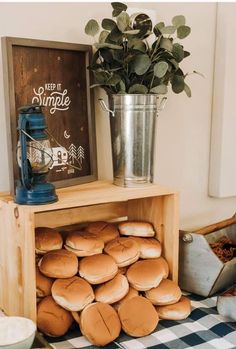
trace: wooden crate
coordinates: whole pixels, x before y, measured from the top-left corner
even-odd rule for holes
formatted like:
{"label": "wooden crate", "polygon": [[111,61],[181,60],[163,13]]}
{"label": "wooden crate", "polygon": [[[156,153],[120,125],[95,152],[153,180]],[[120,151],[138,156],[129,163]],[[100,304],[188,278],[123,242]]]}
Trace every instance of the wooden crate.
{"label": "wooden crate", "polygon": [[99,220],[108,220],[123,219],[148,221],[152,223],[163,246],[163,255],[166,259],[170,268],[170,278],[178,282],[178,194],[171,189],[157,185],[150,185],[137,188],[125,188],[116,186],[106,181],[98,181],[91,183],[57,190],[59,201],[52,204],[33,206],[17,205],[10,196],[3,195],[0,199],[0,306],[6,314],[24,316],[36,321],[36,294],[35,271],[35,227],[42,226],[55,227]]}

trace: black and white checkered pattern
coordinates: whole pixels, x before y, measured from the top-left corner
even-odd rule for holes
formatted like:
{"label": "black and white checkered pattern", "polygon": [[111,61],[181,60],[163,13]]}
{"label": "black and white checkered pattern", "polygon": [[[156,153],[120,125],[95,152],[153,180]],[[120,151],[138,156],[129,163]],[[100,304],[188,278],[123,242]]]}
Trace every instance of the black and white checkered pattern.
{"label": "black and white checkered pattern", "polygon": [[[216,297],[209,298],[205,299],[201,297],[191,295],[192,313],[186,320],[176,321],[161,320],[158,325],[156,330],[151,335],[139,338],[133,338],[126,335],[122,332],[118,339],[103,348],[110,349],[141,349],[145,348],[160,349],[184,349],[188,348],[201,349],[236,349],[236,324],[218,314],[216,308]],[[72,329],[69,333],[60,339],[50,338],[48,336],[47,340],[54,349],[72,349],[79,348],[94,349],[99,347],[93,345],[82,335],[77,327]]]}

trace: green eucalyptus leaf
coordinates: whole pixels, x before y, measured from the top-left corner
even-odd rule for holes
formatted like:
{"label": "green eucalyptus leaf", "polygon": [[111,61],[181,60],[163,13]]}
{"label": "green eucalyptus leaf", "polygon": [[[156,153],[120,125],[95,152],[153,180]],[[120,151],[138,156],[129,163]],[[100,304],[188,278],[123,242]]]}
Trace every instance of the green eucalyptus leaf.
{"label": "green eucalyptus leaf", "polygon": [[191,28],[188,26],[180,26],[179,28],[178,26],[177,32],[177,36],[179,39],[183,39],[189,35],[191,31]]}
{"label": "green eucalyptus leaf", "polygon": [[121,32],[118,28],[117,25],[109,34],[106,41],[107,42],[115,44],[121,44],[123,41],[123,37]]}
{"label": "green eucalyptus leaf", "polygon": [[127,28],[128,27],[130,22],[130,18],[128,14],[125,12],[121,12],[117,17],[117,26],[121,32],[124,32]]}
{"label": "green eucalyptus leaf", "polygon": [[179,75],[174,75],[174,76],[172,80],[172,88],[173,92],[177,94],[182,92],[183,91],[185,86],[184,77]]}
{"label": "green eucalyptus leaf", "polygon": [[131,49],[137,50],[142,52],[146,52],[147,48],[145,42],[144,42],[140,39],[136,38],[132,38],[128,40],[128,48],[133,48]]}
{"label": "green eucalyptus leaf", "polygon": [[121,80],[121,79],[120,75],[116,74],[113,74],[108,80],[107,78],[106,85],[114,86],[118,84]]}
{"label": "green eucalyptus leaf", "polygon": [[187,96],[190,97],[191,97],[191,90],[189,86],[185,83],[184,88],[184,90]]}
{"label": "green eucalyptus leaf", "polygon": [[137,29],[135,30],[130,30],[122,32],[125,34],[132,35],[136,35],[141,31]]}
{"label": "green eucalyptus leaf", "polygon": [[160,30],[162,34],[174,34],[174,32],[175,32],[177,28],[174,26],[165,26],[165,27],[158,29]]}
{"label": "green eucalyptus leaf", "polygon": [[172,50],[173,45],[171,40],[167,38],[163,38],[162,36],[160,43],[160,48],[162,48],[166,50],[171,52]]}
{"label": "green eucalyptus leaf", "polygon": [[164,22],[159,22],[161,23],[156,24],[153,29],[153,31],[155,35],[155,36],[159,36],[163,33],[161,33],[161,29],[164,28],[165,25]]}
{"label": "green eucalyptus leaf", "polygon": [[120,2],[112,2],[111,4],[113,9],[121,12],[124,11],[128,10],[127,9],[127,5],[124,4]]}
{"label": "green eucalyptus leaf", "polygon": [[97,21],[93,19],[89,20],[85,27],[85,32],[87,35],[94,36],[99,32],[99,25]]}
{"label": "green eucalyptus leaf", "polygon": [[123,80],[120,80],[119,85],[119,89],[120,87],[119,91],[120,95],[122,92],[122,94],[126,93],[126,88],[125,84]]}
{"label": "green eucalyptus leaf", "polygon": [[99,43],[94,45],[97,49],[102,48],[108,48],[113,49],[122,50],[122,47],[118,45],[107,43]]}
{"label": "green eucalyptus leaf", "polygon": [[184,53],[183,46],[177,43],[175,43],[174,45],[173,43],[172,53],[174,57],[178,63],[181,62],[184,58]]}
{"label": "green eucalyptus leaf", "polygon": [[99,36],[99,43],[105,43],[106,39],[109,34],[109,32],[104,30],[102,31],[101,32]]}
{"label": "green eucalyptus leaf", "polygon": [[96,83],[99,84],[104,84],[106,81],[108,77],[108,74],[107,73],[103,71],[99,72],[98,71],[94,71],[94,75]]}
{"label": "green eucalyptus leaf", "polygon": [[184,58],[185,58],[189,56],[190,56],[190,52],[186,51],[184,51]]}
{"label": "green eucalyptus leaf", "polygon": [[147,94],[148,92],[148,90],[146,86],[139,84],[135,84],[133,85],[129,88],[128,93],[133,94]]}
{"label": "green eucalyptus leaf", "polygon": [[185,25],[186,21],[184,16],[182,15],[176,15],[178,16],[173,17],[172,22],[173,25],[178,28],[178,27],[183,26]]}
{"label": "green eucalyptus leaf", "polygon": [[159,78],[165,77],[164,76],[166,73],[168,69],[168,63],[164,62],[165,61],[161,61],[159,62],[154,65],[154,75]]}
{"label": "green eucalyptus leaf", "polygon": [[166,85],[164,84],[160,85],[157,85],[159,86],[153,87],[150,91],[150,93],[159,94],[166,94],[168,91],[168,89]]}
{"label": "green eucalyptus leaf", "polygon": [[102,20],[102,28],[109,31],[113,30],[116,26],[116,22],[111,19],[106,18]]}
{"label": "green eucalyptus leaf", "polygon": [[142,75],[146,73],[148,70],[151,64],[151,61],[148,55],[146,54],[140,54],[136,56],[133,62],[133,68],[134,72],[138,75]]}

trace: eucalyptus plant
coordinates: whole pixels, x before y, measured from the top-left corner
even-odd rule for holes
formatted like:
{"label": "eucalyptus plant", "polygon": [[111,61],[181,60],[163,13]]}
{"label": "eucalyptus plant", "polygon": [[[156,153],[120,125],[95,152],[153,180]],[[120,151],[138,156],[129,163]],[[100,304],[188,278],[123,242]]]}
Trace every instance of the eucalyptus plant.
{"label": "eucalyptus plant", "polygon": [[89,68],[94,73],[95,84],[90,87],[100,86],[109,94],[166,94],[170,85],[174,93],[180,93],[184,90],[188,97],[191,97],[191,91],[185,80],[187,76],[180,67],[182,61],[191,54],[184,49],[180,41],[188,36],[192,29],[186,25],[186,18],[182,15],[178,15],[173,18],[171,25],[167,25],[163,22],[159,22],[153,26],[152,22],[148,15],[142,14],[129,16],[127,12],[127,5],[119,2],[111,3],[113,9],[112,14],[113,19],[107,18],[102,19],[101,27],[95,19],[89,20],[85,27],[85,33],[95,38],[94,47],[94,52],[91,64]]}

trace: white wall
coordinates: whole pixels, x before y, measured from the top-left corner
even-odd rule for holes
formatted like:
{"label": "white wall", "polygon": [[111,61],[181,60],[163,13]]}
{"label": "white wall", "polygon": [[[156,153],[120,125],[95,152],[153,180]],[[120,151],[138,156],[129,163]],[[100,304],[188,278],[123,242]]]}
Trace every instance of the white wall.
{"label": "white wall", "polygon": [[[180,216],[182,229],[192,229],[233,215],[236,210],[236,199],[216,199],[208,197],[208,177],[211,121],[211,111],[214,59],[215,28],[216,22],[216,4],[212,3],[133,3],[128,5],[135,7],[153,9],[157,12],[157,18],[168,22],[175,14],[184,14],[192,30],[191,36],[184,41],[186,48],[193,54],[186,60],[185,67],[187,71],[197,70],[205,74],[205,80],[198,76],[191,76],[188,81],[192,89],[193,97],[189,99],[184,95],[178,95],[171,94],[166,107],[159,117],[157,132],[157,148],[155,164],[155,180],[161,183],[176,187],[180,192]],[[0,36],[13,36],[81,43],[92,43],[82,30],[88,19],[93,18],[100,19],[106,16],[110,16],[111,8],[109,3],[0,3]],[[111,157],[108,120],[97,104],[96,111],[98,159],[99,178],[112,179]],[[0,191],[8,190],[9,186],[7,169],[6,140],[3,95],[2,66],[0,61],[0,147],[2,164],[0,175]]]}

